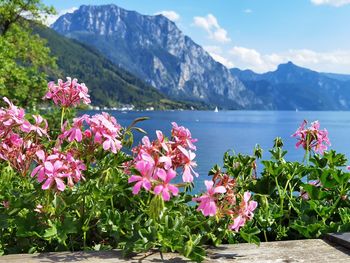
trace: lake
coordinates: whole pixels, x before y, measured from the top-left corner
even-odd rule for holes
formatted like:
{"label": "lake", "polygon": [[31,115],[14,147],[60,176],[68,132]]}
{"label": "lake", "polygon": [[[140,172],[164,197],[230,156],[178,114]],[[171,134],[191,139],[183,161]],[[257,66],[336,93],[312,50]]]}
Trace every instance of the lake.
{"label": "lake", "polygon": [[[146,131],[151,139],[155,139],[155,131],[159,129],[163,131],[166,135],[170,134],[171,126],[171,122],[175,121],[180,125],[187,127],[192,132],[192,137],[198,139],[197,143],[196,160],[198,165],[196,170],[200,175],[197,181],[202,181],[208,178],[207,173],[215,163],[222,165],[222,158],[225,151],[232,150],[243,153],[251,154],[256,143],[260,144],[264,151],[263,158],[267,159],[271,155],[267,152],[273,145],[274,138],[278,136],[284,140],[284,146],[288,153],[285,159],[293,161],[302,161],[304,152],[301,148],[297,150],[295,147],[296,139],[291,136],[300,125],[304,118],[310,122],[319,120],[321,125],[321,129],[326,128],[329,132],[329,137],[332,144],[330,148],[346,154],[350,158],[350,112],[333,112],[317,111],[308,112],[300,111],[296,112],[292,111],[222,111],[218,112],[204,111],[153,111],[131,112],[123,113],[116,111],[107,111],[115,117],[121,125],[126,126],[130,124],[135,118],[147,116],[150,119],[137,125]],[[135,143],[139,142],[143,135],[139,133],[135,133]],[[204,188],[201,182],[196,188],[198,190]],[[94,114],[93,110],[88,112],[88,114]]]}

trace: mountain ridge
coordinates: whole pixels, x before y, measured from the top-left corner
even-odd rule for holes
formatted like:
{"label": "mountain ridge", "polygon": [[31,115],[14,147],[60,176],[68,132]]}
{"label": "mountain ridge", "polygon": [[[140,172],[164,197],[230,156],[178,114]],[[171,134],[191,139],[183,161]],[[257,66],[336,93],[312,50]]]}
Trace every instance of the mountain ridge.
{"label": "mountain ridge", "polygon": [[174,22],[161,15],[151,16],[141,14],[135,11],[129,11],[114,5],[93,6],[89,5],[84,5],[72,13],[61,16],[52,26],[54,30],[63,35],[95,48],[115,64],[134,74],[166,96],[176,99],[199,102],[225,109],[290,110],[350,110],[350,76],[330,73],[321,73],[295,65],[291,62],[280,64],[275,71],[259,74],[250,70],[228,69],[223,65],[215,60],[199,45],[179,30]]}
{"label": "mountain ridge", "polygon": [[345,80],[339,80],[339,77],[335,77],[326,73],[321,73],[313,70],[298,66],[291,62],[280,64],[276,70],[260,74],[254,72],[250,70],[242,70],[235,68],[230,70],[239,77],[248,89],[250,89],[254,94],[262,99],[272,110],[276,109],[291,110],[297,109],[302,110],[350,110],[350,81],[347,81],[344,75],[342,76]]}
{"label": "mountain ridge", "polygon": [[53,56],[57,57],[58,72],[50,72],[50,79],[61,78],[67,76],[75,77],[84,82],[89,88],[93,105],[104,107],[119,107],[124,104],[131,104],[138,108],[143,109],[149,107],[160,109],[190,108],[192,105],[201,109],[204,105],[193,105],[169,100],[169,99],[154,88],[146,84],[141,80],[115,65],[107,59],[94,48],[83,44],[77,41],[60,35],[53,30],[44,26],[33,25],[34,33],[46,40]]}
{"label": "mountain ridge", "polygon": [[239,79],[232,75],[227,68],[215,60],[200,46],[178,29],[175,23],[161,15],[151,16],[142,15],[134,11],[128,11],[115,5],[93,6],[84,5],[73,13],[61,16],[52,26],[54,30],[61,34],[92,46],[96,48],[114,63],[128,70],[159,90],[164,94],[176,99],[199,101],[232,109],[238,109],[258,107],[264,107],[263,103],[248,90]]}

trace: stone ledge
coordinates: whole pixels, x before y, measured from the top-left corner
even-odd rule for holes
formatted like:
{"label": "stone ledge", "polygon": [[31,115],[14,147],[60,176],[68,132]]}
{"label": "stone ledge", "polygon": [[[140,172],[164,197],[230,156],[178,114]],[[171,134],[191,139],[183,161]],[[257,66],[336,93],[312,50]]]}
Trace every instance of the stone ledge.
{"label": "stone ledge", "polygon": [[333,243],[340,245],[348,249],[350,249],[350,232],[346,232],[342,233],[341,232],[339,233],[331,233],[326,235],[326,239]]}
{"label": "stone ledge", "polygon": [[[350,263],[350,251],[341,246],[332,244],[320,239],[312,239],[310,240],[280,241],[278,242],[264,242],[259,246],[252,244],[223,245],[216,248],[208,249],[208,258],[205,262],[214,262],[263,263],[291,263],[295,262],[316,263]],[[0,257],[0,262],[13,263],[15,262],[28,263],[78,262],[82,263],[89,262],[112,262],[116,263],[123,262],[142,262],[146,263],[155,262],[191,262],[177,254],[173,253],[160,254],[159,252],[152,252],[145,254],[140,254],[130,259],[123,259],[121,251],[117,250],[112,251],[92,252],[65,252],[51,253],[29,254],[20,254],[8,255]]]}

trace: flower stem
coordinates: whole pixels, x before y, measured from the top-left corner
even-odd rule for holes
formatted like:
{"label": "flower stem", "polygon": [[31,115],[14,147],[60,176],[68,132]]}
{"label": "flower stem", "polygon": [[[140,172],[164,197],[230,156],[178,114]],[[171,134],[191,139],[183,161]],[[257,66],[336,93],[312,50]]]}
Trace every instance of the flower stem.
{"label": "flower stem", "polygon": [[65,107],[62,107],[61,116],[61,129],[63,126],[63,124],[65,112]]}

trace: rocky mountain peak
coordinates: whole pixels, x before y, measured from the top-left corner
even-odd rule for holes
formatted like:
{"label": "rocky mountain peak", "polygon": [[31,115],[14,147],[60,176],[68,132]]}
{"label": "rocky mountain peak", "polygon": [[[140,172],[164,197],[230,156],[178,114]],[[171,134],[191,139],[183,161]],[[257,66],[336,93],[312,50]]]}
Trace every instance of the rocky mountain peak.
{"label": "rocky mountain peak", "polygon": [[52,28],[61,34],[75,39],[88,45],[94,46],[113,62],[138,76],[162,92],[175,98],[191,100],[197,100],[227,108],[248,108],[252,105],[262,103],[252,96],[240,80],[233,75],[226,67],[212,59],[210,55],[190,38],[184,35],[174,22],[161,15],[152,16],[140,14],[134,11],[129,11],[114,5],[104,5],[102,6],[82,6],[72,14],[63,15],[53,24]]}

